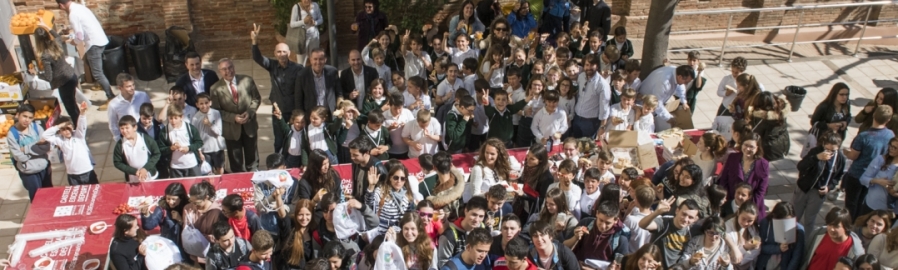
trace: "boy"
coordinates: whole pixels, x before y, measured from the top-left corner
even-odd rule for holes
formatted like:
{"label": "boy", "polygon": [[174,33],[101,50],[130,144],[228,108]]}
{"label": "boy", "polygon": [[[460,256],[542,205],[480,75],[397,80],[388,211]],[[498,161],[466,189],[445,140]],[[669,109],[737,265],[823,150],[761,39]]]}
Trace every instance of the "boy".
{"label": "boy", "polygon": [[248,257],[248,261],[241,262],[239,266],[237,266],[236,270],[269,270],[273,269],[271,261],[270,263],[275,243],[271,236],[267,232],[263,231],[253,236],[251,242],[252,250]]}
{"label": "boy", "polygon": [[[164,124],[155,118],[154,108],[151,103],[145,103],[140,106],[139,113],[139,118],[138,131],[146,135],[155,142],[158,134],[161,134]],[[165,156],[161,156],[156,164],[156,170],[159,176],[155,179],[166,179],[170,178],[169,169],[170,157]]]}
{"label": "boy", "polygon": [[555,54],[555,61],[554,66],[561,68],[563,67],[565,62],[569,60],[571,60],[572,54],[570,49],[566,47],[560,47],[556,49]]}
{"label": "boy", "polygon": [[[405,60],[405,69],[404,67],[405,74],[409,79],[416,76],[422,78],[428,77],[427,71],[432,69],[430,56],[421,50],[422,46],[421,37],[416,34],[412,36],[407,35],[403,35],[400,50],[401,54]],[[423,82],[420,88],[424,89]]]}
{"label": "boy", "polygon": [[[841,137],[829,129],[817,138],[818,145],[810,150],[806,156],[798,163],[799,175],[797,182],[797,188],[793,196],[793,202],[796,219],[806,228],[815,228],[816,217],[822,208],[827,193],[837,187],[843,175],[846,162],[845,156],[838,151],[842,141]],[[742,197],[737,186],[736,200]],[[747,200],[750,196],[745,194],[743,200]],[[748,194],[752,187],[748,184]]]}
{"label": "boy", "polygon": [[641,138],[650,139],[650,134],[654,133],[655,128],[653,112],[658,105],[658,100],[657,96],[653,95],[644,95],[642,99],[642,104],[641,108],[637,106],[638,110],[637,119],[632,129],[639,132]]}
{"label": "boy", "polygon": [[33,106],[28,104],[23,104],[18,107],[15,117],[15,125],[11,127],[6,138],[7,144],[9,148],[14,167],[18,173],[24,187],[28,191],[30,200],[33,200],[36,193],[39,188],[43,188],[52,187],[52,168],[49,166],[48,153],[51,149],[51,145],[45,140],[40,137],[44,130],[40,125],[34,122],[34,114],[35,110]]}
{"label": "boy", "polygon": [[816,229],[806,237],[806,251],[802,265],[799,269],[833,269],[841,256],[846,256],[852,259],[865,253],[861,240],[852,228],[852,219],[847,210],[837,207],[835,207],[829,211],[825,217],[826,226],[821,227]]}
{"label": "boy", "polygon": [[484,79],[478,79],[474,82],[476,89],[474,98],[475,102],[475,108],[473,112],[473,121],[471,124],[471,134],[468,139],[467,146],[468,151],[474,152],[480,150],[481,142],[486,140],[486,135],[489,130],[489,126],[488,119],[485,112],[484,106],[488,106],[490,102],[488,101],[485,103],[476,101],[489,100],[490,83]]}
{"label": "boy", "polygon": [[559,270],[580,269],[577,258],[569,248],[554,240],[556,234],[554,222],[542,221],[538,221],[528,228],[533,244],[530,249],[531,256],[536,263],[541,265],[545,269]]}
{"label": "boy", "polygon": [[475,82],[477,79],[477,73],[476,75],[477,67],[477,62],[476,58],[465,58],[462,63],[462,71],[464,83],[463,85],[470,95],[471,96],[476,96],[475,89],[476,91]]}
{"label": "boy", "polygon": [[662,214],[666,214],[671,210],[671,206],[676,200],[675,196],[670,198],[662,200],[658,205],[657,209],[639,221],[639,227],[652,232],[651,242],[658,246],[662,253],[662,269],[668,269],[677,263],[686,245],[689,241],[691,237],[690,228],[698,218],[699,210],[698,204],[693,199],[688,199],[680,203],[677,208],[674,216],[662,216]]}
{"label": "boy", "polygon": [[127,115],[119,119],[119,130],[122,137],[115,145],[113,155],[114,166],[119,170],[125,173],[125,178],[128,183],[136,183],[150,181],[158,177],[157,166],[161,153],[155,140],[148,136],[137,131],[137,123],[133,116]]}
{"label": "boy", "polygon": [[359,135],[355,138],[363,138],[370,141],[374,147],[370,151],[370,155],[380,160],[388,160],[390,156],[388,152],[391,146],[391,134],[384,125],[385,119],[384,114],[378,110],[375,110],[368,113],[368,122],[364,125],[355,125],[355,130],[357,130]]}
{"label": "boy", "polygon": [[[384,89],[388,91],[392,89],[391,75],[391,71],[389,67],[385,63],[385,56],[383,48],[377,48],[371,49],[370,43],[368,47],[367,45],[361,52],[362,58],[365,64],[365,65],[373,67],[377,70],[378,77],[384,80],[386,85],[385,84]],[[370,51],[370,58],[369,55],[369,49]]]}
{"label": "boy", "polygon": [[213,236],[215,241],[210,245],[206,255],[206,269],[232,269],[238,266],[239,263],[245,261],[251,253],[252,248],[249,241],[235,236],[234,231],[227,221],[221,220],[213,224],[212,228]]}
{"label": "boy", "polygon": [[77,128],[73,131],[71,119],[67,117],[60,117],[54,122],[55,126],[49,128],[43,132],[41,136],[43,140],[59,147],[63,153],[67,172],[69,185],[98,184],[98,179],[92,163],[89,149],[85,139],[87,126],[87,103],[83,102],[80,106],[80,114]]}
{"label": "boy", "polygon": [[446,117],[443,144],[444,148],[450,153],[461,153],[467,144],[467,140],[471,133],[471,129],[468,124],[474,116],[475,103],[473,97],[465,96],[460,99]]}
{"label": "boy", "polygon": [[599,260],[600,261],[612,262],[614,258],[615,254],[627,254],[630,249],[629,245],[630,231],[618,218],[620,210],[615,203],[605,201],[595,207],[596,218],[583,218],[575,231],[574,236],[564,242],[567,247],[573,247],[573,251],[576,256],[578,261],[585,265],[587,261]]}
{"label": "boy", "polygon": [[307,137],[305,129],[305,112],[300,109],[294,109],[289,120],[289,128],[287,120],[283,119],[283,115],[277,105],[273,103],[274,107],[273,115],[278,119],[274,124],[281,126],[280,130],[286,131],[283,137],[285,141],[281,144],[283,148],[280,154],[285,158],[285,162],[286,168],[302,168],[303,164],[307,164],[307,155],[309,150],[303,147],[305,145],[303,141]]}
{"label": "boy", "polygon": [[627,39],[627,32],[625,26],[619,26],[613,30],[614,38],[608,41],[608,45],[615,45],[618,49],[620,53],[621,60],[628,61],[634,54],[634,48],[631,41]]}
{"label": "boy", "polygon": [[592,163],[599,171],[600,178],[599,179],[600,185],[599,190],[601,190],[606,184],[611,183],[616,183],[616,178],[614,174],[611,169],[612,167],[613,156],[609,151],[599,150],[595,155],[590,158]]}
{"label": "boy", "polygon": [[631,232],[631,236],[629,240],[629,250],[624,254],[631,254],[636,252],[641,247],[650,243],[651,238],[651,234],[649,231],[639,227],[640,220],[652,213],[651,207],[655,201],[656,195],[654,189],[649,186],[641,186],[635,190],[635,194],[632,194],[635,200],[636,205],[631,212],[627,214],[624,224]]}
{"label": "boy", "polygon": [[253,234],[263,231],[261,221],[256,213],[252,210],[244,209],[244,199],[238,194],[230,194],[222,199],[221,206],[222,214],[229,219],[226,221],[230,224],[236,237],[248,240],[252,239]]}
{"label": "boy", "polygon": [[497,260],[496,264],[492,270],[538,270],[537,266],[529,258],[529,243],[522,237],[515,237],[510,241],[509,241],[505,249],[505,255]]}
{"label": "boy", "polygon": [[[513,93],[519,91],[523,92],[524,91],[522,83],[522,71],[519,67],[512,66],[507,69],[506,73],[507,83],[503,87],[504,92],[509,96]],[[491,92],[491,97],[495,98],[496,91]]]}
{"label": "boy", "polygon": [[[222,121],[220,111],[211,108],[211,96],[207,93],[199,93],[196,98],[196,103],[198,110],[191,120],[197,129],[203,142],[201,150],[204,158],[211,166],[215,174],[219,175],[223,174],[225,141],[222,135]],[[277,103],[272,104],[277,108]]]}
{"label": "boy", "polygon": [[690,51],[687,55],[687,60],[689,65],[692,66],[695,72],[694,78],[696,78],[686,85],[686,97],[689,110],[694,113],[698,92],[700,92],[704,86],[707,80],[703,75],[703,71],[706,65],[700,61],[700,53],[697,51]]}
{"label": "boy", "polygon": [[[503,218],[508,214],[512,213],[512,205],[506,201],[510,193],[504,185],[497,184],[489,188],[489,190],[484,194],[488,203],[488,207],[484,223],[494,237],[500,234],[501,224],[503,224]],[[519,225],[520,227],[520,221],[518,221]]]}
{"label": "boy", "polygon": [[[459,255],[468,248],[472,247],[471,243],[478,243],[483,244],[482,252],[482,256],[485,257],[490,248],[491,241],[491,236],[489,230],[483,227],[482,223],[487,209],[487,204],[486,199],[478,196],[472,198],[464,207],[464,216],[449,224],[440,236],[438,241],[437,250],[438,265],[446,265],[448,261],[457,259]],[[465,261],[468,265],[481,263],[483,258],[474,263],[470,261]],[[473,234],[477,228],[484,235]],[[476,238],[470,238],[473,235],[480,235]],[[479,254],[481,250],[478,246],[477,253]],[[462,268],[463,269],[469,269],[472,267]],[[469,238],[471,242],[466,242]]]}
{"label": "boy", "polygon": [[633,105],[636,97],[636,91],[631,88],[625,88],[621,93],[619,103],[611,105],[609,119],[606,124],[607,125],[606,130],[633,130],[633,125],[636,121],[636,110],[633,109]]}
{"label": "boy", "polygon": [[[423,179],[430,177],[436,174],[436,172],[434,169],[433,158],[433,154],[422,154],[417,157],[419,164],[421,168],[421,175],[423,175],[421,178],[423,183]],[[419,189],[415,189],[416,193]]]}
{"label": "boy", "polygon": [[640,72],[641,72],[639,60],[631,59],[626,62],[624,69],[627,74],[625,88],[639,89],[641,82],[639,78]]}
{"label": "boy", "polygon": [[189,123],[189,122],[197,112],[197,108],[190,105],[186,104],[186,95],[185,91],[182,87],[178,86],[172,86],[169,91],[170,91],[170,95],[166,100],[166,105],[163,107],[158,116],[158,119],[168,119],[167,114],[169,107],[176,105],[183,108],[183,116],[185,120]]}
{"label": "boy", "polygon": [[[430,155],[435,154],[438,150],[441,139],[442,129],[440,123],[432,119],[430,111],[426,110],[419,110],[414,125],[411,121],[402,129],[401,138],[409,146],[408,158],[416,158],[425,155]],[[430,169],[425,171],[425,175],[432,170],[432,164]],[[422,162],[422,169],[424,169],[424,165]]]}
{"label": "boy", "polygon": [[886,127],[893,113],[893,108],[887,105],[880,105],[875,110],[873,114],[873,123],[870,129],[858,134],[851,144],[851,148],[844,148],[843,152],[846,158],[853,160],[843,180],[842,186],[845,192],[845,207],[851,214],[853,220],[867,212],[863,200],[866,196],[867,192],[867,187],[860,182],[861,177],[870,163],[876,156],[880,156],[887,153],[889,146],[888,141],[896,136],[891,130]]}
{"label": "boy", "polygon": [[505,82],[511,83],[508,80],[510,69],[516,69],[519,76],[519,83],[526,83],[529,77],[522,77],[525,75],[529,75],[532,64],[528,61],[525,50],[522,48],[518,48],[513,50],[513,61],[506,66],[506,70],[505,75],[506,77]]}
{"label": "boy", "polygon": [[178,104],[168,107],[168,122],[156,139],[162,156],[170,157],[169,173],[172,178],[190,177],[200,175],[200,162],[202,158],[199,153],[199,149],[203,146],[203,141],[196,128],[192,125],[184,121],[183,114],[183,109]]}
{"label": "boy", "polygon": [[567,114],[562,110],[557,110],[559,98],[557,91],[547,91],[544,96],[545,106],[541,109],[533,116],[533,120],[530,128],[534,135],[534,139],[540,144],[547,145],[547,149],[552,149],[553,144],[560,143],[561,137],[568,129]]}
{"label": "boy", "polygon": [[[725,218],[734,215],[741,205],[747,201],[751,199],[751,195],[753,190],[752,186],[745,182],[740,182],[736,187],[733,199],[725,203],[721,209],[720,216]],[[800,223],[801,212],[796,211],[797,221],[798,219]],[[800,205],[795,205],[795,208],[803,209],[806,206]],[[814,211],[813,214],[815,220],[816,218],[816,213],[819,213],[819,211]],[[813,225],[813,222],[810,222],[809,225]],[[838,149],[838,145],[834,148]],[[838,174],[840,175],[843,173],[839,172]],[[796,199],[799,197],[795,197]],[[822,200],[820,203],[822,204]]]}
{"label": "boy", "polygon": [[423,77],[415,76],[408,79],[407,90],[403,94],[404,102],[405,107],[413,113],[416,113],[420,110],[431,110],[431,97],[423,92],[426,87]]}
{"label": "boy", "polygon": [[[472,269],[483,263],[487,256],[492,241],[488,230],[483,228],[476,228],[467,235],[468,242],[465,244],[466,248],[461,252],[445,260],[441,259],[438,265],[442,265],[441,270],[449,270]],[[440,246],[440,250],[442,250],[442,246]]]}
{"label": "boy", "polygon": [[[491,260],[497,260],[503,256],[507,256],[507,249],[510,242],[520,234],[522,227],[522,222],[514,213],[509,213],[501,217],[502,220],[501,225],[501,232],[497,235],[493,235],[493,242],[489,254]],[[496,264],[501,263],[497,261]]]}
{"label": "boy", "polygon": [[[487,134],[487,138],[498,138],[505,143],[506,148],[511,148],[516,128],[513,121],[513,116],[517,116],[517,113],[523,109],[530,100],[530,96],[509,106],[509,92],[498,91],[495,93],[493,106],[488,106],[484,108],[487,119],[487,124],[492,127]],[[509,77],[510,85],[512,80],[518,80],[513,77]]]}
{"label": "boy", "polygon": [[459,89],[464,88],[464,81],[461,79],[457,79],[458,70],[458,66],[453,64],[447,65],[446,78],[437,86],[436,93],[434,100],[437,106],[440,106],[445,103],[450,102],[448,103],[454,102],[454,92]]}
{"label": "boy", "polygon": [[[391,141],[387,142],[390,144],[388,152],[390,158],[399,159],[408,159],[410,152],[410,145],[405,142],[403,134],[404,130],[410,128],[406,125],[413,123],[416,117],[412,112],[404,108],[404,99],[402,95],[398,94],[391,94],[388,98],[389,110],[383,112],[385,119],[383,126],[389,131]],[[427,110],[419,110],[418,113],[425,112],[430,112]]]}

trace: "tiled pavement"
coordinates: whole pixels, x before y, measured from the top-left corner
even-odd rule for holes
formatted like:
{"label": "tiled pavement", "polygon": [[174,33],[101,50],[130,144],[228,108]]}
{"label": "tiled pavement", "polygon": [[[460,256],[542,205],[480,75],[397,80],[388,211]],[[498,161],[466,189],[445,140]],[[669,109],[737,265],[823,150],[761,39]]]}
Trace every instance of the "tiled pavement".
{"label": "tiled pavement", "polygon": [[[770,64],[751,64],[746,72],[757,76],[759,81],[770,91],[779,91],[789,85],[798,85],[806,88],[809,92],[799,111],[789,113],[788,123],[792,142],[790,154],[785,160],[772,162],[770,180],[767,198],[770,206],[780,200],[791,200],[793,188],[798,174],[796,169],[797,157],[809,125],[809,117],[815,107],[825,96],[832,85],[838,82],[846,82],[851,86],[852,112],[858,112],[881,87],[898,87],[898,56],[887,56],[856,58],[848,56],[828,56],[804,58],[796,57],[795,62],[765,61]],[[22,186],[14,169],[7,166],[0,168],[0,180],[0,258],[7,258],[5,247],[13,242],[13,237],[18,232],[29,205],[27,194]],[[102,182],[121,181],[121,173],[113,168],[111,151],[114,143],[108,129],[106,114],[92,107],[87,117],[90,124],[88,131],[89,145],[97,165],[95,169]],[[693,118],[697,128],[709,128],[720,100],[716,93],[717,82],[730,71],[726,68],[709,65],[705,75],[708,81],[704,91],[699,94],[699,104]],[[259,109],[260,124],[259,133],[260,157],[264,157],[273,151],[270,117],[271,107],[266,100]],[[263,97],[269,96],[269,74],[250,60],[235,60],[237,74],[252,75],[259,87]],[[156,108],[163,106],[169,84],[161,78],[153,81],[138,81],[137,89],[148,91]],[[64,167],[58,164],[54,168],[54,186],[66,185]],[[87,91],[95,102],[103,99],[102,92]],[[855,136],[857,124],[850,126],[848,142]],[[800,45],[803,51],[815,50],[809,45]],[[207,64],[207,68],[215,69],[214,64]],[[831,207],[828,202],[822,214]],[[673,55],[674,63],[679,61]]]}

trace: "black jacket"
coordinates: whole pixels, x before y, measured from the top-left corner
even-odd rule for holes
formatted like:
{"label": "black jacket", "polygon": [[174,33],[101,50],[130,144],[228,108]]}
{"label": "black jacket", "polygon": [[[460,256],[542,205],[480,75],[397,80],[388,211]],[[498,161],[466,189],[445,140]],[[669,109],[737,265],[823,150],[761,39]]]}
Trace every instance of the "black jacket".
{"label": "black jacket", "polygon": [[[317,104],[317,96],[314,72],[311,67],[306,67],[301,70],[296,78],[295,86],[298,92],[295,96],[295,104],[306,112],[310,112]],[[332,66],[325,66],[322,72],[324,77],[325,85],[325,106],[332,112],[335,110],[337,97],[342,97],[343,93],[338,76],[338,70]]]}
{"label": "black jacket", "polygon": [[[192,83],[189,73],[185,73],[180,76],[176,82],[175,85],[183,88],[185,92],[186,96],[186,104],[196,107],[196,102],[197,92]],[[203,75],[204,87],[201,92],[209,93],[212,85],[216,83],[219,79],[218,75],[214,71],[206,69],[202,69],[201,71]]]}
{"label": "black jacket", "polygon": [[[363,106],[367,93],[373,80],[379,77],[376,69],[368,66],[363,66],[362,72],[364,80],[364,89],[357,89],[359,92],[359,96],[356,100],[352,100],[356,107],[361,110]],[[341,71],[340,74],[340,84],[343,88],[343,99],[349,100],[350,94],[355,88],[354,74],[350,67]],[[385,96],[390,89],[384,89],[384,94]]]}
{"label": "black jacket", "polygon": [[611,32],[611,9],[605,1],[601,0],[595,5],[592,0],[581,0],[581,23],[589,22],[589,29],[602,29],[603,33],[600,37],[603,42],[607,40],[607,36],[612,34]]}
{"label": "black jacket", "polygon": [[385,181],[388,172],[381,160],[371,155],[367,164],[364,167],[354,163],[352,165],[352,174],[349,178],[353,179],[352,196],[355,198],[364,198],[368,191],[369,183],[367,177],[367,171],[371,166],[375,166],[379,172],[380,176],[378,182]]}
{"label": "black jacket", "polygon": [[125,239],[114,239],[110,247],[109,260],[110,258],[112,264],[116,269],[125,270],[143,270],[147,269],[144,260],[144,256],[139,254],[138,250],[141,243],[133,238],[129,238]]}
{"label": "black jacket", "polygon": [[825,162],[817,159],[817,154],[824,151],[823,145],[821,144],[809,150],[807,154],[797,165],[799,172],[799,177],[797,181],[797,185],[803,192],[807,193],[817,186],[817,181],[828,181],[827,187],[830,191],[835,189],[844,174],[846,158],[840,151],[834,151],[835,162],[833,166],[831,175],[823,175],[825,168]]}

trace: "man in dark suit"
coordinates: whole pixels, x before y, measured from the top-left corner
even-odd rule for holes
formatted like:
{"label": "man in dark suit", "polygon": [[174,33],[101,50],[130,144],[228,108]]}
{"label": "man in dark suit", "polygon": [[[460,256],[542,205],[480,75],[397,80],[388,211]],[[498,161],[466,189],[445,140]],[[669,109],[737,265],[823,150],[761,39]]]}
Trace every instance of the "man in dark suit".
{"label": "man in dark suit", "polygon": [[296,79],[295,86],[299,89],[300,93],[296,95],[296,104],[301,105],[304,111],[309,112],[316,106],[323,106],[327,108],[331,111],[334,111],[337,103],[343,100],[343,93],[338,76],[338,70],[332,66],[326,65],[326,57],[323,49],[317,48],[310,51],[310,61],[311,65],[302,69]]}
{"label": "man in dark suit", "polygon": [[601,39],[603,42],[607,41],[607,35],[611,34],[611,9],[604,0],[583,0],[581,3],[581,25],[585,22],[589,22],[588,28],[593,29],[601,29],[602,31]]}
{"label": "man in dark suit", "polygon": [[206,69],[202,69],[202,61],[200,55],[195,52],[189,52],[186,56],[186,65],[188,70],[188,74],[184,74],[176,81],[175,85],[184,88],[186,95],[186,104],[196,107],[196,98],[199,93],[209,92],[212,85],[216,83],[219,79],[218,75],[214,71]]}
{"label": "man in dark suit", "polygon": [[258,169],[257,133],[258,129],[258,123],[256,119],[256,112],[261,102],[261,97],[254,81],[251,77],[244,75],[236,75],[233,63],[230,59],[224,58],[219,61],[218,67],[222,79],[213,85],[210,92],[212,99],[212,107],[220,111],[222,120],[222,134],[225,138],[231,172],[252,172]]}
{"label": "man in dark suit", "polygon": [[[269,99],[273,104],[277,104],[282,114],[283,119],[289,123],[292,121],[292,112],[297,107],[295,103],[295,83],[297,75],[303,66],[294,62],[289,60],[291,53],[289,46],[285,43],[280,43],[276,45],[274,53],[275,58],[271,58],[263,56],[257,44],[257,37],[261,26],[255,25],[255,30],[251,32],[252,48],[252,57],[255,62],[269,72],[271,83],[271,89]],[[286,133],[280,129],[280,125],[274,125],[274,144],[275,152],[280,152],[284,138],[281,136]],[[272,121],[280,121],[272,115]]]}
{"label": "man in dark suit", "polygon": [[[344,99],[351,100],[355,103],[356,107],[360,109],[362,108],[368,91],[372,81],[378,78],[378,74],[376,69],[363,64],[360,52],[357,50],[352,50],[349,54],[349,59],[350,67],[341,71],[340,76],[340,84],[343,89],[344,87]],[[384,89],[384,97],[389,89]]]}

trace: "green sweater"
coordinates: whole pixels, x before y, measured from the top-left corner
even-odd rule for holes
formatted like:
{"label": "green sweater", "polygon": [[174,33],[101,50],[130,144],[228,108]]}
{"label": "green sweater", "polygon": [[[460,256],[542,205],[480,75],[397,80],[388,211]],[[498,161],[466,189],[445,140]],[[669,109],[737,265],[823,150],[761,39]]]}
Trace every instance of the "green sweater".
{"label": "green sweater", "polygon": [[465,148],[467,142],[467,138],[471,131],[468,127],[469,121],[464,119],[464,117],[454,108],[446,115],[444,129],[444,143],[446,146],[448,152],[453,153],[459,152]]}
{"label": "green sweater", "polygon": [[[279,118],[273,121],[273,125],[278,126],[282,132],[283,130],[281,137],[283,141],[282,144],[282,150],[280,154],[286,158],[289,154],[289,150],[292,145],[290,144],[294,131],[291,125],[289,125],[283,118]],[[303,166],[307,165],[308,160],[309,146],[308,139],[308,135],[305,128],[298,132],[301,132],[301,139],[302,137],[300,148],[301,163]]]}
{"label": "green sweater", "polygon": [[[202,147],[204,142],[195,127],[185,121],[181,123],[187,128],[190,144],[188,147],[190,152],[194,153],[198,163],[201,163],[199,151]],[[170,128],[170,124],[165,124],[157,135],[156,141],[160,152],[162,156],[170,157],[174,152],[170,149],[172,143],[170,140],[168,132]]]}
{"label": "green sweater", "polygon": [[384,105],[386,104],[388,99],[384,99],[382,102],[378,102],[370,98],[366,98],[361,109],[360,114],[357,120],[358,125],[363,125],[367,123],[368,114],[376,109],[380,109]]}
{"label": "green sweater", "polygon": [[507,106],[505,112],[500,112],[493,106],[488,106],[484,107],[490,129],[487,134],[487,138],[497,138],[504,142],[509,142],[512,138],[514,129],[512,117],[526,106],[527,102],[525,99],[518,102]]}
{"label": "green sweater", "polygon": [[[370,140],[377,146],[391,146],[392,142],[389,131],[386,127],[382,125],[379,132],[378,136],[374,136],[367,132],[367,126],[359,125],[359,137],[364,137]],[[387,151],[374,157],[384,161],[389,160],[389,155],[388,151]]]}
{"label": "green sweater", "polygon": [[[138,133],[137,135],[142,137],[147,147],[149,157],[146,163],[142,168],[146,169],[150,175],[155,175],[157,171],[155,167],[161,156],[161,153],[156,142],[147,134]],[[119,139],[115,145],[113,155],[115,168],[125,173],[125,179],[126,183],[129,175],[135,175],[140,168],[135,168],[130,166],[127,161],[127,158],[124,153],[123,146],[123,139]]]}

